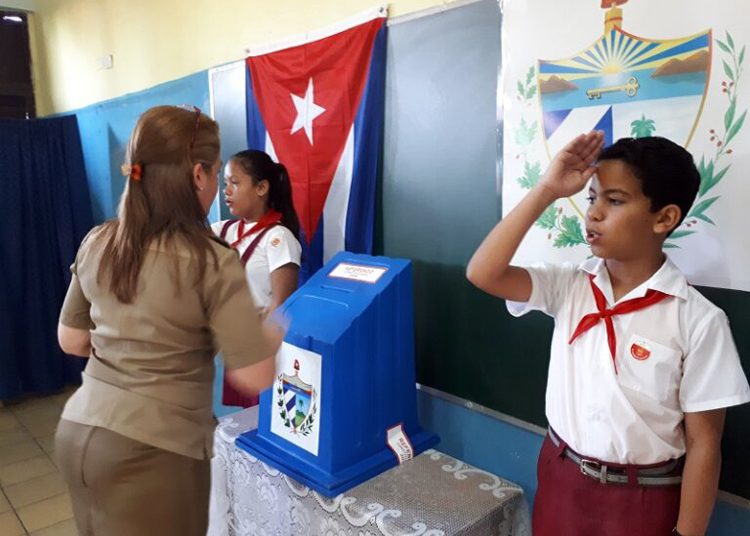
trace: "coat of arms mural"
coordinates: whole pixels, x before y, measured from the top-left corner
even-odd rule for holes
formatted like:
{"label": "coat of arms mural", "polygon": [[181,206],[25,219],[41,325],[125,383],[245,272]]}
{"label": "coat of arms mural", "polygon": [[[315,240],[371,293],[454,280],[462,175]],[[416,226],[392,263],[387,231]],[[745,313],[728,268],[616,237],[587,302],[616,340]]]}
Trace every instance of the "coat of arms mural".
{"label": "coat of arms mural", "polygon": [[[750,189],[741,178],[750,156],[743,130],[748,104],[742,93],[746,37],[750,37],[750,24],[742,22],[740,2],[731,1],[710,9],[697,0],[650,2],[643,0],[573,0],[565,3],[549,0],[505,1],[503,7],[503,103],[504,112],[503,213],[507,213],[540,178],[552,156],[574,136],[593,129],[604,131],[607,145],[623,137],[663,136],[683,145],[693,154],[702,178],[697,200],[681,226],[672,235],[664,247],[693,283],[750,290],[750,278],[744,272],[750,257],[741,244],[744,207],[750,197]],[[517,254],[516,261],[522,264],[540,260],[580,262],[590,254],[584,236],[585,193],[551,204],[536,223],[535,228]]]}

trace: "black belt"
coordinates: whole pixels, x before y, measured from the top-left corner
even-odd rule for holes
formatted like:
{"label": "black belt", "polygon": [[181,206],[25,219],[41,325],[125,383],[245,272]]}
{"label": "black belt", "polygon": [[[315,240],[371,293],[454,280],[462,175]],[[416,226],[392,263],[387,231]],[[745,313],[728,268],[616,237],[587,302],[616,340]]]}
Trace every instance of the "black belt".
{"label": "black belt", "polygon": [[[597,460],[587,459],[566,446],[562,453],[569,459],[579,466],[581,473],[604,484],[610,483],[627,484],[629,479],[624,467],[608,465]],[[666,486],[680,484],[682,480],[682,475],[671,475],[681,463],[681,459],[674,459],[656,467],[642,467],[637,469],[637,484],[644,486]],[[556,447],[560,446],[561,441],[554,431],[550,427],[548,436]]]}

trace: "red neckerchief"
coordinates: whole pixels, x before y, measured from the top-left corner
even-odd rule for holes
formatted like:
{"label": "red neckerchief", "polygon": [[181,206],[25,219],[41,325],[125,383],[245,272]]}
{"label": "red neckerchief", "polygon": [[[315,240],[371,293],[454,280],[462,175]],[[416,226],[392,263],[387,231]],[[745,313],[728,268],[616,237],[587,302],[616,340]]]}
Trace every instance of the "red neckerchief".
{"label": "red neckerchief", "polygon": [[668,297],[669,295],[653,289],[648,289],[645,296],[628,300],[620,303],[611,309],[607,309],[606,299],[603,293],[594,283],[594,275],[589,273],[589,280],[596,304],[598,312],[585,315],[581,320],[569,341],[570,345],[579,336],[596,325],[601,319],[605,320],[608,343],[616,374],[617,374],[616,355],[616,336],[612,316],[633,312],[653,305]]}
{"label": "red neckerchief", "polygon": [[252,234],[273,226],[279,223],[282,217],[281,213],[273,210],[269,210],[251,227],[245,232],[245,222],[241,218],[239,221],[239,226],[236,240],[230,244],[230,247],[236,249],[241,241]]}

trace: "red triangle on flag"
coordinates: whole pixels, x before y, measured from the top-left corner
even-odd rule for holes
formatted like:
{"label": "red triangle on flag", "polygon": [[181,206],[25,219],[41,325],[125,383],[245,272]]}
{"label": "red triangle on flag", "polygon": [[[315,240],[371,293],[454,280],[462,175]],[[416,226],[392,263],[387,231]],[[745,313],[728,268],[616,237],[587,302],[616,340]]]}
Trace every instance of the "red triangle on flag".
{"label": "red triangle on flag", "polygon": [[256,100],[279,161],[287,167],[292,184],[294,202],[306,240],[310,243],[318,226],[330,187],[358,109],[367,79],[374,42],[385,19],[378,18],[324,39],[246,59]]}

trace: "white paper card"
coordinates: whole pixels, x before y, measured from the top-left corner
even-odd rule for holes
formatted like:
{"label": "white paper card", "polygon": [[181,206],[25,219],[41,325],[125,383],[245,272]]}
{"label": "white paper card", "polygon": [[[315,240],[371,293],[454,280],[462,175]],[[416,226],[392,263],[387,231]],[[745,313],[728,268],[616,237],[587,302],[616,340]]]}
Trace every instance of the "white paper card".
{"label": "white paper card", "polygon": [[329,273],[329,277],[358,281],[372,284],[376,283],[388,268],[341,262]]}

